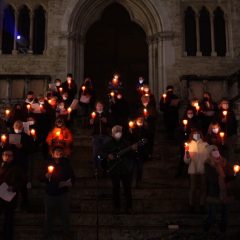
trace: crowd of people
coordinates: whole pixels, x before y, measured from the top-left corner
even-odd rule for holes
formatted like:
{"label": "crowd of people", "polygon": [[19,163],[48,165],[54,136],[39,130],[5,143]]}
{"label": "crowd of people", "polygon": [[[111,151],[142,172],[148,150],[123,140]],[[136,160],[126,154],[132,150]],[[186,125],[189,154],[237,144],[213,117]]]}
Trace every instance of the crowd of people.
{"label": "crowd of people", "polygon": [[[34,92],[29,91],[24,102],[5,109],[0,120],[1,148],[2,160],[0,170],[0,187],[6,185],[6,192],[12,196],[4,200],[0,195],[0,209],[4,214],[4,240],[13,240],[13,218],[19,194],[21,201],[20,208],[25,210],[29,207],[28,190],[31,186],[31,172],[29,166],[31,155],[40,150],[45,160],[45,165],[40,179],[46,183],[45,212],[45,232],[47,237],[52,237],[53,212],[57,210],[62,221],[65,237],[69,240],[70,214],[69,207],[70,203],[68,194],[69,188],[75,183],[75,176],[71,164],[71,159],[73,147],[73,135],[71,129],[74,122],[80,118],[81,127],[92,129],[92,157],[93,173],[98,176],[107,174],[111,177],[113,192],[112,196],[114,213],[119,214],[121,210],[120,193],[120,182],[123,186],[126,202],[124,210],[128,214],[132,214],[132,186],[141,187],[144,166],[144,162],[152,159],[155,134],[158,121],[157,106],[155,98],[144,79],[140,77],[136,85],[136,107],[132,111],[123,93],[124,86],[119,75],[115,74],[106,89],[108,98],[97,99],[93,82],[87,77],[80,87],[79,92],[72,74],[68,74],[65,82],[58,79],[50,84],[46,95],[35,96]],[[218,199],[221,205],[222,217],[221,231],[226,231],[226,210],[227,184],[233,177],[233,165],[236,161],[233,147],[236,136],[237,126],[236,118],[227,99],[222,99],[218,106],[213,102],[210,93],[205,92],[201,101],[194,99],[187,107],[183,119],[179,121],[179,114],[180,100],[174,92],[173,86],[168,86],[160,101],[159,110],[163,112],[163,118],[166,129],[167,137],[176,141],[179,146],[180,159],[176,178],[183,173],[185,163],[189,165],[188,172],[190,179],[189,207],[191,212],[195,211],[196,200],[199,199],[200,209],[204,211],[206,199]],[[217,205],[216,201],[212,200],[209,210],[208,218],[205,225],[205,230],[209,229],[215,218]],[[198,187],[201,195],[196,199],[196,194]]]}

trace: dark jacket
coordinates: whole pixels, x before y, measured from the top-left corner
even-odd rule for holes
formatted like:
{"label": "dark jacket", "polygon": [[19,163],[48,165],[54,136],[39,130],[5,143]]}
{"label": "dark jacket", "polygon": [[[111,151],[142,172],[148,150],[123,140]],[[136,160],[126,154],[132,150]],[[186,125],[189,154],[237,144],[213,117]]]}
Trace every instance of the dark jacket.
{"label": "dark jacket", "polygon": [[[108,117],[106,113],[104,112],[100,114],[96,112],[96,118],[94,119],[92,135],[95,136],[93,135],[98,135],[102,134],[103,135],[107,135],[108,131]],[[100,120],[102,118],[106,118],[107,120],[107,122],[106,123]]]}
{"label": "dark jacket", "polygon": [[115,166],[110,173],[112,175],[127,175],[131,174],[133,167],[133,161],[134,159],[133,152],[130,148],[130,144],[125,139],[121,138],[120,140],[116,140],[112,137],[103,147],[102,152],[102,156],[106,157],[106,159],[109,154],[116,154],[120,152],[121,150],[129,148],[129,150],[125,154],[121,155],[119,159],[109,160],[108,161],[108,168],[110,169],[114,166]]}
{"label": "dark jacket", "polygon": [[[63,181],[67,181],[70,178],[73,185],[75,181],[75,176],[72,168],[69,162],[66,158],[61,158],[63,159],[60,159],[59,163],[57,163],[53,160],[49,161],[45,168],[44,169],[43,173],[43,177],[46,183],[46,191],[47,195],[52,196],[58,196],[63,194],[69,191],[68,187],[63,187],[59,188],[59,183]],[[45,176],[46,172],[47,174],[47,169],[50,165],[54,166],[54,170],[50,179],[47,179]]]}

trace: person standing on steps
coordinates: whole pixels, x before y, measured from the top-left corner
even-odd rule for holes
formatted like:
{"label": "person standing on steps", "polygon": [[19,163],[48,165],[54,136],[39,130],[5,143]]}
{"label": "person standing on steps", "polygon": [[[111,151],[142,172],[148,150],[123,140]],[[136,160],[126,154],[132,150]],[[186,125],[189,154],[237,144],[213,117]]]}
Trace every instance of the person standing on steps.
{"label": "person standing on steps", "polygon": [[69,160],[63,157],[64,153],[64,148],[58,146],[53,149],[52,154],[52,158],[47,164],[43,172],[43,178],[46,184],[45,209],[45,235],[47,239],[51,239],[53,232],[53,226],[54,214],[58,214],[62,222],[63,239],[70,240],[70,211],[69,188],[74,184],[75,180],[75,176],[72,168],[70,164]]}
{"label": "person standing on steps", "polygon": [[[113,203],[114,213],[119,214],[121,209],[120,194],[120,182],[123,185],[126,202],[125,211],[128,215],[132,213],[132,195],[131,186],[133,166],[134,158],[133,151],[137,151],[137,144],[130,145],[128,141],[123,137],[122,126],[116,125],[112,128],[112,138],[103,146],[102,155],[107,157],[108,165],[108,169],[111,177],[112,183],[112,197]],[[117,157],[116,158],[116,154],[123,150],[127,150],[125,153]]]}

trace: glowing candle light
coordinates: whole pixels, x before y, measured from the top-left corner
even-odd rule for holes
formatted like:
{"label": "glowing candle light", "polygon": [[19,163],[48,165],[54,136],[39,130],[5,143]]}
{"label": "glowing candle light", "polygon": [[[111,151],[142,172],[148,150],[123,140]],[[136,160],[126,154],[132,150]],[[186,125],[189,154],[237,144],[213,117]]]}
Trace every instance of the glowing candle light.
{"label": "glowing candle light", "polygon": [[200,109],[200,106],[198,105],[195,106],[197,112],[197,116]]}
{"label": "glowing candle light", "polygon": [[115,95],[116,94],[112,91],[110,94],[111,97],[114,97]]}
{"label": "glowing candle light", "polygon": [[59,89],[60,94],[61,92],[62,94],[63,89],[61,86]]}
{"label": "glowing candle light", "polygon": [[223,113],[222,111],[225,121],[227,118],[228,111],[224,110]]}
{"label": "glowing candle light", "polygon": [[52,100],[50,99],[49,98],[48,102],[51,106],[52,103]]}
{"label": "glowing candle light", "polygon": [[96,112],[92,112],[91,114],[91,118],[94,119],[96,118]]}
{"label": "glowing candle light", "polygon": [[30,133],[35,141],[36,138],[36,130],[35,129],[31,129]]}
{"label": "glowing candle light", "polygon": [[56,137],[58,137],[59,138],[61,134],[61,131],[57,131],[56,133]]}
{"label": "glowing candle light", "polygon": [[166,101],[167,94],[165,93],[162,95],[163,99],[164,104]]}
{"label": "glowing candle light", "polygon": [[135,124],[134,123],[133,121],[129,121],[129,128],[132,129],[133,129]]}
{"label": "glowing candle light", "polygon": [[10,113],[10,110],[8,109],[6,109],[5,112],[6,117],[8,117]]}
{"label": "glowing candle light", "polygon": [[240,170],[240,166],[236,164],[233,166],[234,176],[236,176],[237,172],[238,174]]}
{"label": "glowing candle light", "polygon": [[224,132],[220,132],[219,134],[221,138],[222,142],[222,145],[224,145],[224,141],[225,133]]}
{"label": "glowing candle light", "polygon": [[30,104],[26,104],[28,105],[26,106],[28,111],[28,113],[29,113],[31,106]]}
{"label": "glowing candle light", "polygon": [[82,88],[83,94],[85,92],[86,88],[87,87],[83,85]]}
{"label": "glowing candle light", "polygon": [[186,130],[187,124],[188,124],[188,120],[186,119],[183,120],[184,129]]}
{"label": "glowing candle light", "polygon": [[7,139],[7,136],[4,134],[2,134],[1,137],[1,141],[2,143],[6,143]]}
{"label": "glowing candle light", "polygon": [[144,117],[147,117],[148,116],[148,112],[146,108],[144,108],[143,111]]}
{"label": "glowing candle light", "polygon": [[68,88],[71,88],[71,79],[69,79],[67,80],[68,84]]}
{"label": "glowing candle light", "polygon": [[189,145],[186,141],[184,145],[185,151],[189,151]]}
{"label": "glowing candle light", "polygon": [[49,166],[48,167],[48,173],[50,174],[49,179],[49,183],[51,179],[51,176],[55,168],[55,167],[51,165]]}
{"label": "glowing candle light", "polygon": [[113,78],[112,82],[113,82],[114,85],[117,85],[118,83],[118,78]]}
{"label": "glowing candle light", "polygon": [[71,107],[70,106],[67,110],[68,114],[68,116],[69,118],[72,111]]}

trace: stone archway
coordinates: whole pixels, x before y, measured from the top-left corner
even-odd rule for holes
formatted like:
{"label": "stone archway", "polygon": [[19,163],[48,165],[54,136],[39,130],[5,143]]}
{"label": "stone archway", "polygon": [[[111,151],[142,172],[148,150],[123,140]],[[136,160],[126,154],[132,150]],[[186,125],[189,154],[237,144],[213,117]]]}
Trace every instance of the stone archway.
{"label": "stone archway", "polygon": [[166,86],[163,44],[164,40],[169,37],[168,32],[164,32],[161,19],[156,9],[150,1],[138,0],[139,1],[133,0],[88,0],[83,1],[77,0],[73,0],[69,2],[69,6],[66,10],[63,20],[62,29],[63,33],[67,35],[68,41],[68,63],[67,70],[74,73],[76,79],[78,80],[79,84],[83,81],[84,75],[83,68],[84,70],[84,50],[86,33],[93,23],[99,20],[104,9],[111,4],[115,2],[119,3],[127,10],[132,21],[138,24],[146,33],[148,46],[149,84],[152,91],[158,99],[160,95],[164,90]]}

